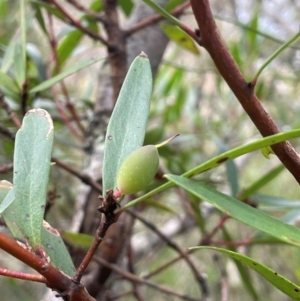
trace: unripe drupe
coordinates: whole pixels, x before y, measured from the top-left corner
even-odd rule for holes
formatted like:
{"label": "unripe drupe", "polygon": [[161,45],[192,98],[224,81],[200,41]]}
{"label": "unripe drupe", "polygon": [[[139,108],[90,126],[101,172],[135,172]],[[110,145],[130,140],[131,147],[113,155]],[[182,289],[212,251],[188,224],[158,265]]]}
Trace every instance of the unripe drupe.
{"label": "unripe drupe", "polygon": [[159,161],[159,156],[158,151],[156,146],[152,145],[147,145],[137,149],[130,154],[124,161],[121,166],[118,172],[117,179],[117,186],[122,195],[137,193],[138,192],[145,189],[150,183],[153,179],[158,169]]}

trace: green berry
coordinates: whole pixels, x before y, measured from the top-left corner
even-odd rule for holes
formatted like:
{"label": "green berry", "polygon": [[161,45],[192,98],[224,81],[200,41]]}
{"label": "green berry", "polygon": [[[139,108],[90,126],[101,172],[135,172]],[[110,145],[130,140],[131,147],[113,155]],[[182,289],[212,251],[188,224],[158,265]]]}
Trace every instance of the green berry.
{"label": "green berry", "polygon": [[152,145],[148,145],[139,148],[134,151],[125,159],[120,168],[118,172],[117,179],[117,186],[122,195],[137,193],[138,192],[145,189],[150,183],[153,179],[158,169],[159,161],[159,155],[156,146]]}

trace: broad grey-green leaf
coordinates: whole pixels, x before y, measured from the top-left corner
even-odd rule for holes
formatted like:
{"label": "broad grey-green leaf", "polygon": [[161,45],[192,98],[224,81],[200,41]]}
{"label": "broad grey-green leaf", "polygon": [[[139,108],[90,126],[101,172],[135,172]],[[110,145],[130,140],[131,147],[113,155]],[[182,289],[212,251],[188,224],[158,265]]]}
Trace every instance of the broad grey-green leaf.
{"label": "broad grey-green leaf", "polygon": [[255,260],[251,258],[229,250],[221,248],[211,247],[193,247],[188,250],[195,250],[208,249],[220,252],[228,255],[241,263],[246,265],[258,273],[267,280],[271,283],[282,292],[290,297],[295,300],[300,300],[300,287],[291,281],[279,274],[275,271]]}
{"label": "broad grey-green leaf", "polygon": [[294,245],[300,246],[300,229],[285,223],[236,199],[220,192],[209,186],[197,181],[174,175],[166,175],[167,178],[174,183],[200,198],[208,202],[220,210],[245,224],[269,234],[281,240]]}
{"label": "broad grey-green leaf", "polygon": [[152,77],[150,65],[148,57],[142,52],[133,62],[130,67],[124,82],[110,120],[108,127],[106,136],[103,169],[103,193],[105,196],[106,190],[116,188],[116,181],[117,173],[121,164],[128,155],[143,144],[147,124],[150,105],[150,100],[152,88]]}
{"label": "broad grey-green leaf", "polygon": [[52,264],[58,268],[71,277],[74,276],[75,268],[69,253],[67,250],[62,238],[57,230],[45,221],[43,221],[42,234],[42,244],[46,252],[49,256]]}
{"label": "broad grey-green leaf", "polygon": [[72,74],[93,64],[99,61],[104,58],[97,57],[99,58],[92,59],[94,58],[81,61],[67,68],[63,71],[57,75],[48,80],[47,80],[31,89],[29,92],[31,93],[35,93],[49,88],[58,82]]}
{"label": "broad grey-green leaf", "polygon": [[[50,258],[51,264],[70,276],[74,276],[75,268],[69,253],[58,231],[50,226],[47,222],[43,221],[43,226],[41,230],[41,234],[42,246],[46,253]],[[16,240],[24,246],[27,250],[32,251],[32,248],[27,238],[20,227],[15,221],[15,217],[18,213],[18,208],[6,207],[2,215],[8,228]],[[11,202],[15,199],[14,190],[12,188],[12,184],[9,183],[11,187],[5,199],[0,206],[5,203],[7,198]],[[0,183],[0,198],[2,189]]]}
{"label": "broad grey-green leaf", "polygon": [[50,116],[44,109],[32,109],[24,117],[22,126],[18,131],[16,135],[14,158],[14,186],[15,200],[9,208],[15,212],[14,218],[14,222],[21,230],[25,237],[33,248],[41,245],[41,231],[44,213],[44,208],[46,200],[50,166],[51,154],[53,142],[53,124]]}

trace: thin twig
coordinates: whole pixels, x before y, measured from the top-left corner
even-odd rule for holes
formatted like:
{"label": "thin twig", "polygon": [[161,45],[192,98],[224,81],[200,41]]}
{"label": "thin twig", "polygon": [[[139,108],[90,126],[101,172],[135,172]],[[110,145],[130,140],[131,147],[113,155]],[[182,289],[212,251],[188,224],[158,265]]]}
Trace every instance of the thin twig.
{"label": "thin twig", "polygon": [[95,235],[93,242],[82,261],[79,266],[73,278],[74,283],[79,283],[82,277],[84,272],[88,266],[90,262],[94,256],[99,246],[103,240],[106,233],[109,227],[119,219],[120,213],[116,214],[114,212],[117,207],[117,203],[113,196],[113,189],[107,192],[105,199],[102,199],[102,205],[97,209],[103,214],[98,228]]}
{"label": "thin twig", "polygon": [[226,271],[224,267],[220,261],[219,256],[216,254],[214,254],[213,257],[213,259],[217,266],[220,272],[221,280],[220,279],[221,289],[221,301],[228,301],[228,279]]}
{"label": "thin twig", "polygon": [[0,133],[5,136],[13,140],[15,139],[15,135],[7,129],[7,128],[0,124]]}
{"label": "thin twig", "polygon": [[[200,44],[202,46],[207,50],[214,62],[221,75],[235,95],[246,112],[262,135],[264,137],[279,133],[280,131],[271,117],[265,110],[260,101],[254,93],[254,86],[246,81],[230,53],[226,45],[221,37],[213,17],[208,0],[190,0],[195,17],[199,27],[199,32],[198,32]],[[280,160],[291,173],[300,185],[300,157],[289,142],[286,141],[272,146],[272,148]]]}
{"label": "thin twig", "polygon": [[47,286],[56,291],[63,294],[60,294],[64,300],[81,301],[83,300],[88,301],[95,301],[95,299],[90,296],[82,285],[74,283],[70,278],[60,271],[50,263],[44,258],[42,258],[31,252],[30,252],[22,247],[16,242],[10,238],[6,237],[3,233],[0,232],[0,249],[2,249],[9,254],[13,256],[35,270],[47,279]]}
{"label": "thin twig", "polygon": [[97,191],[97,192],[102,193],[102,187],[98,182],[94,180],[89,176],[80,172],[71,166],[63,162],[56,158],[52,157],[51,160],[51,161],[56,163],[56,165],[70,173],[78,178],[84,183],[88,185]]}
{"label": "thin twig", "polygon": [[173,289],[168,288],[145,279],[138,277],[137,276],[122,269],[117,265],[116,264],[112,264],[101,258],[97,256],[94,256],[93,260],[97,262],[105,267],[110,269],[124,277],[126,279],[130,281],[135,282],[141,285],[145,285],[149,286],[169,295],[175,296],[182,299],[192,301],[199,301],[199,298],[194,298],[181,293],[182,292],[177,292]]}
{"label": "thin twig", "polygon": [[18,279],[30,281],[44,283],[48,283],[45,277],[42,276],[37,274],[33,274],[16,271],[0,268],[0,275],[8,277],[10,277]]}
{"label": "thin twig", "polygon": [[21,108],[22,114],[24,117],[27,111],[28,94],[28,84],[27,80],[22,84],[21,99]]}
{"label": "thin twig", "polygon": [[[54,69],[57,74],[61,71],[61,65],[59,59],[59,57],[57,51],[57,42],[55,34],[54,35],[53,22],[52,15],[48,14],[49,20],[49,30],[50,34],[48,35],[49,41],[49,43],[51,47],[53,57],[55,61],[55,67]],[[80,119],[70,98],[69,93],[65,85],[64,80],[61,80],[59,83],[66,100],[66,106],[71,114],[72,117],[81,131],[82,132],[86,131],[80,121]],[[82,140],[82,135],[76,132],[76,136]]]}
{"label": "thin twig", "polygon": [[61,13],[65,16],[71,25],[72,25],[83,32],[87,35],[95,40],[102,42],[102,43],[108,47],[110,46],[109,42],[103,37],[100,35],[88,29],[81,24],[80,20],[75,20],[69,12],[61,5],[55,0],[46,0],[50,3],[51,3],[56,6]]}
{"label": "thin twig", "polygon": [[90,9],[85,7],[80,3],[74,0],[66,0],[66,2],[68,2],[78,9],[79,10],[85,13],[90,16],[94,17],[97,20],[103,23],[104,25],[106,22],[106,21],[103,15],[104,14],[100,14]]}
{"label": "thin twig", "polygon": [[174,242],[165,235],[153,224],[147,220],[141,215],[135,211],[128,209],[126,212],[138,219],[140,221],[149,228],[161,238],[170,247],[180,254],[180,257],[183,258],[190,267],[192,271],[200,286],[203,297],[206,298],[208,297],[208,287],[205,279],[199,272],[192,261],[189,255],[186,251],[182,249]]}
{"label": "thin twig", "polygon": [[1,166],[0,167],[0,174],[3,174],[9,172],[13,170],[13,164],[11,163],[9,164],[5,164]]}
{"label": "thin twig", "polygon": [[[215,227],[213,228],[211,232],[210,232],[202,238],[198,245],[200,246],[203,245],[210,245],[211,240],[213,236],[217,233],[218,230],[222,228],[224,224],[230,217],[227,215],[223,216],[222,217]],[[165,263],[159,267],[155,270],[152,271],[145,275],[144,276],[145,280],[146,279],[150,278],[158,274],[166,268],[174,264],[183,258],[182,257],[181,255],[180,255]],[[194,252],[193,250],[189,250],[185,252],[189,254],[190,254]]]}
{"label": "thin twig", "polygon": [[[64,109],[63,105],[58,101],[58,97],[55,88],[55,86],[52,86],[51,89],[52,92],[54,97],[57,110],[61,118],[76,138],[77,138],[81,141],[83,141],[83,137],[82,133],[77,130],[72,123],[69,118]],[[49,43],[51,47],[53,57],[56,63],[55,71],[58,72],[60,68],[60,66],[57,51],[57,43],[54,32],[53,25],[53,19],[51,14],[48,14],[49,24],[49,33],[48,37],[49,39]],[[64,91],[68,98],[68,93],[66,89]]]}
{"label": "thin twig", "polygon": [[62,91],[64,94],[66,101],[65,105],[69,111],[73,119],[77,125],[77,127],[82,131],[80,132],[85,132],[85,129],[80,120],[79,116],[75,107],[70,98],[70,96],[66,86],[63,80],[60,83],[60,84]]}
{"label": "thin twig", "polygon": [[[135,273],[134,262],[133,257],[134,257],[131,244],[129,242],[127,249],[128,267],[129,272],[133,274],[137,274]],[[145,300],[141,293],[140,288],[135,282],[132,283],[133,287],[133,292],[132,292],[135,297],[138,301],[145,301]]]}
{"label": "thin twig", "polygon": [[21,122],[19,118],[10,108],[6,102],[5,102],[3,93],[0,90],[0,105],[6,112],[9,117],[15,125],[19,128],[20,128],[22,123]]}
{"label": "thin twig", "polygon": [[[124,30],[124,32],[127,37],[144,28],[154,24],[165,19],[161,14],[155,14],[135,24],[130,28],[126,30]],[[181,15],[185,9],[189,7],[190,6],[190,2],[189,0],[177,6],[170,14],[177,17]]]}

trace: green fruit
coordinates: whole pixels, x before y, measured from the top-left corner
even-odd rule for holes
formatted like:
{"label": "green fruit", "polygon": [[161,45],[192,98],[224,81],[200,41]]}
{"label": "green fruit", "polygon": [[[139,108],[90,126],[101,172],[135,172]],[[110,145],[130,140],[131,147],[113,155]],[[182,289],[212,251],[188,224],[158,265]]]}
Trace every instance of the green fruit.
{"label": "green fruit", "polygon": [[146,188],[154,178],[158,168],[159,162],[159,156],[157,148],[153,145],[148,145],[139,148],[131,153],[124,161],[121,166],[118,172],[117,179],[117,186],[122,195],[131,194],[136,193]]}

